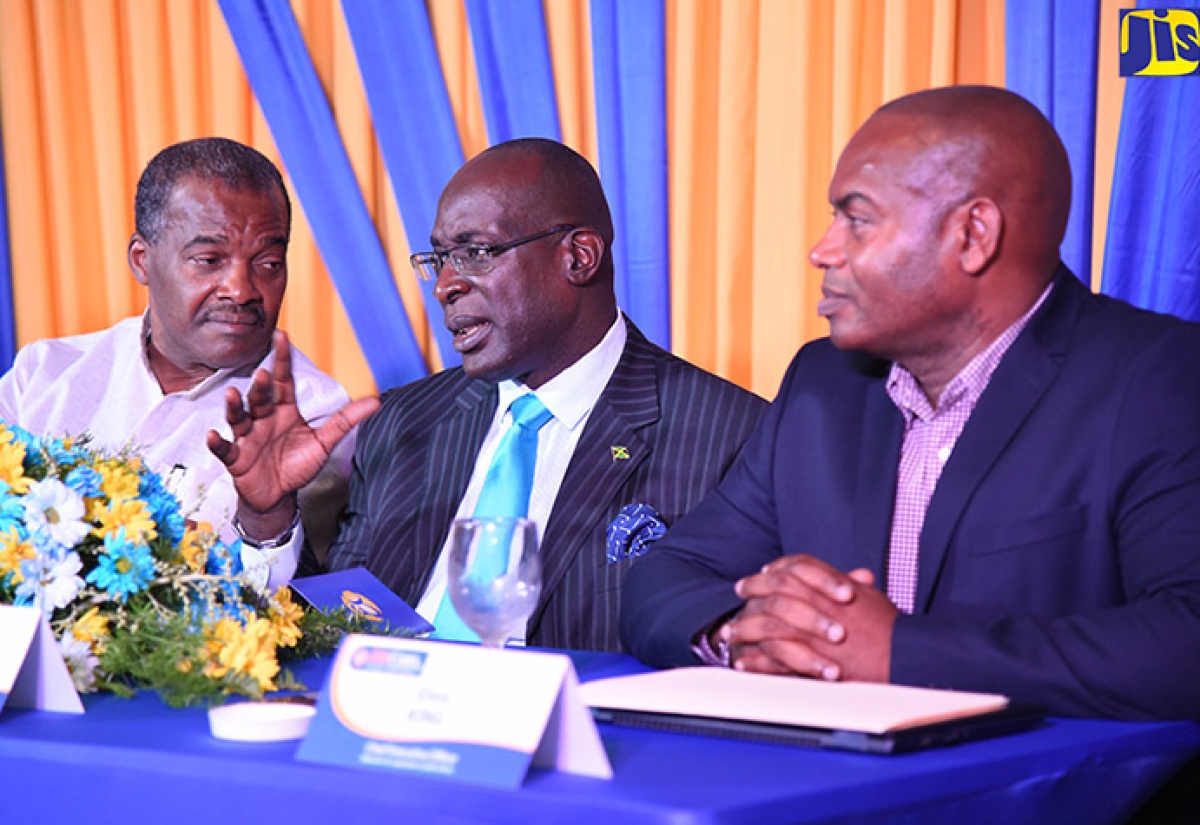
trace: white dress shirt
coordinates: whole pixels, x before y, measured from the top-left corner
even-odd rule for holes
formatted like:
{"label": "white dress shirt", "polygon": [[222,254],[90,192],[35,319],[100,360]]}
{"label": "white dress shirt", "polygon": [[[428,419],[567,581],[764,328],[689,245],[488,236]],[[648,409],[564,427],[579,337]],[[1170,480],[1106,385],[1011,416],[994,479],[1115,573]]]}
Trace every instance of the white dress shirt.
{"label": "white dress shirt", "polygon": [[[225,542],[237,537],[231,526],[238,499],[229,472],[206,446],[206,434],[211,428],[230,438],[225,416],[225,391],[230,385],[245,393],[255,370],[219,370],[190,390],[164,395],[150,367],[145,345],[145,316],[127,318],[102,332],[33,342],[20,350],[10,371],[0,379],[0,419],[38,435],[58,437],[90,433],[94,446],[114,451],[131,446],[179,498],[185,518],[211,523]],[[297,404],[305,419],[317,425],[350,400],[343,388],[295,348],[291,349]],[[294,573],[303,536],[299,529],[291,541],[264,556],[246,546],[242,558],[257,586],[285,584]],[[340,446],[312,486],[313,490],[344,489],[353,450],[353,433]],[[259,366],[269,368],[274,358],[270,353]]]}
{"label": "white dress shirt", "polygon": [[[539,430],[537,461],[527,517],[536,522],[539,545],[554,503],[571,458],[591,412],[617,366],[625,347],[627,331],[623,316],[618,312],[617,319],[598,345],[569,367],[536,390],[535,394],[554,417]],[[474,512],[493,455],[501,439],[512,423],[509,407],[513,400],[532,390],[518,382],[507,380],[499,383],[499,401],[494,419],[480,449],[471,478],[454,518],[469,518]],[[427,620],[433,622],[446,589],[448,545],[447,538],[416,611]],[[524,643],[523,628],[513,641]]]}

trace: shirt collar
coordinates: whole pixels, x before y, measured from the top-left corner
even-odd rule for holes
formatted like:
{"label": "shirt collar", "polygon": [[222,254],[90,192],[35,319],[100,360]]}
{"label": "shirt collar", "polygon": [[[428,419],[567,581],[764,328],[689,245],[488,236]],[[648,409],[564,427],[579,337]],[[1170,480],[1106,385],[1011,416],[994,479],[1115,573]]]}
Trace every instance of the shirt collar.
{"label": "shirt collar", "polygon": [[965,401],[969,409],[973,409],[1003,357],[1053,290],[1052,281],[1026,312],[1000,334],[989,346],[972,358],[946,386],[941,395],[938,408],[934,409],[914,376],[897,362],[891,365],[886,386],[889,397],[909,422],[915,417],[925,420],[932,419],[941,409],[950,409]]}
{"label": "shirt collar", "polygon": [[[569,430],[573,430],[585,419],[608,383],[623,353],[627,339],[627,331],[623,315],[618,311],[616,320],[602,339],[592,350],[536,390],[536,394],[558,422]],[[499,383],[499,409],[506,410],[514,399],[532,390],[517,381],[506,380]]]}
{"label": "shirt collar", "polygon": [[[207,391],[211,386],[223,384],[228,378],[252,375],[259,368],[269,369],[273,362],[274,349],[272,348],[260,364],[248,367],[232,368],[220,368],[190,389],[176,393],[176,395],[186,397],[198,397]],[[140,336],[141,345],[140,349],[143,366],[150,379],[157,385],[158,381],[151,364],[149,350],[151,339],[151,328],[149,314],[149,308],[143,314]]]}

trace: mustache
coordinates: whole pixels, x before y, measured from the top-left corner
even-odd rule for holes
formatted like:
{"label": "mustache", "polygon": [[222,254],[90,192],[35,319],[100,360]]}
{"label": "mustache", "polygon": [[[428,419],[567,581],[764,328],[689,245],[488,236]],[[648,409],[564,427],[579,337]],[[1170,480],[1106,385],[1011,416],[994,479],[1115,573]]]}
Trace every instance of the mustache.
{"label": "mustache", "polygon": [[203,320],[210,321],[241,323],[263,323],[267,319],[263,308],[253,304],[247,305],[223,304],[206,309],[203,315]]}

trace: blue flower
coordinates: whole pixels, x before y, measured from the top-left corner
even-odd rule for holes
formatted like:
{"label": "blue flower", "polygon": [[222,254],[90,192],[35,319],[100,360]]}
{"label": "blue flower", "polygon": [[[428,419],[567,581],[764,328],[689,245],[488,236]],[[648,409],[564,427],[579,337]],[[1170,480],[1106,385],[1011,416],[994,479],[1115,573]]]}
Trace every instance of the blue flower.
{"label": "blue flower", "polygon": [[0,532],[14,531],[22,538],[26,538],[25,511],[21,496],[15,496],[10,494],[7,483],[0,482],[0,521]]}
{"label": "blue flower", "polygon": [[98,565],[87,577],[87,581],[96,585],[122,602],[130,595],[139,592],[152,582],[155,574],[155,564],[150,548],[143,544],[132,544],[126,541],[124,527],[105,537],[105,552],[98,557]]}
{"label": "blue flower", "polygon": [[82,497],[98,497],[101,493],[102,476],[95,470],[87,466],[77,466],[68,473],[65,479],[67,486],[74,490]]}
{"label": "blue flower", "polygon": [[174,494],[167,490],[159,474],[152,472],[146,472],[139,479],[139,496],[145,501],[161,535],[165,535],[173,544],[178,544],[183,538],[186,522],[181,512],[179,503]]}
{"label": "blue flower", "polygon": [[629,558],[633,558],[645,554],[655,542],[666,533],[666,526],[655,509],[650,505],[638,503],[624,505],[606,531],[606,561],[611,564]]}
{"label": "blue flower", "polygon": [[78,463],[86,457],[86,450],[78,446],[67,447],[67,440],[52,438],[42,439],[41,446],[52,462],[61,466],[67,466]]}

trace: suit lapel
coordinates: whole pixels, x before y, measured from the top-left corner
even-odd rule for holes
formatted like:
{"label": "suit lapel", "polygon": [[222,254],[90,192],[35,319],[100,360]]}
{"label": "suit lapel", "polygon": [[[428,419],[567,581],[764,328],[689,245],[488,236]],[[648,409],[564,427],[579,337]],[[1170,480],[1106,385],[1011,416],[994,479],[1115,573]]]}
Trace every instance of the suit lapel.
{"label": "suit lapel", "polygon": [[964,511],[987,474],[1051,385],[1059,372],[1071,328],[1081,303],[1081,286],[1072,274],[1062,269],[1057,279],[1054,292],[1002,359],[957,442],[937,484],[926,514],[920,544],[918,585],[914,607],[917,612],[926,611],[935,592],[949,545]]}
{"label": "suit lapel", "polygon": [[414,605],[423,593],[473,472],[480,447],[493,418],[498,400],[496,385],[474,380],[456,399],[453,414],[433,428],[426,455],[425,490],[419,505],[412,546],[400,550],[412,559],[412,566],[406,579],[412,588],[405,600]]}
{"label": "suit lapel", "polygon": [[531,634],[537,626],[548,601],[585,545],[595,539],[590,533],[600,524],[622,488],[638,467],[650,457],[653,448],[638,434],[638,430],[659,420],[660,414],[656,367],[651,346],[628,320],[628,337],[624,353],[610,380],[591,413],[571,459],[556,498],[543,538],[543,598],[529,624]]}
{"label": "suit lapel", "polygon": [[870,569],[878,582],[883,582],[888,551],[904,419],[887,394],[886,378],[877,382],[868,389],[857,480],[854,528],[855,539],[849,551],[853,556],[844,562],[846,571],[859,567]]}

